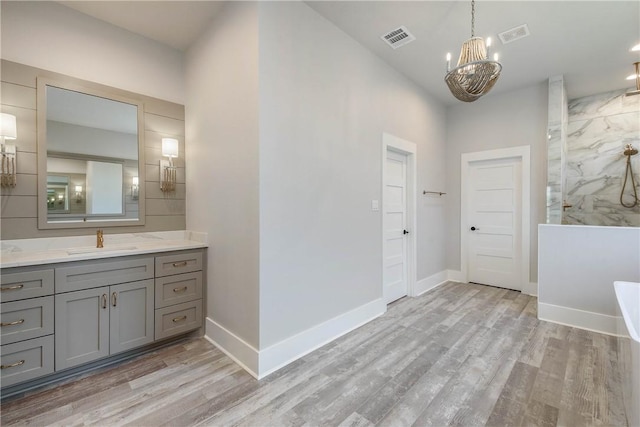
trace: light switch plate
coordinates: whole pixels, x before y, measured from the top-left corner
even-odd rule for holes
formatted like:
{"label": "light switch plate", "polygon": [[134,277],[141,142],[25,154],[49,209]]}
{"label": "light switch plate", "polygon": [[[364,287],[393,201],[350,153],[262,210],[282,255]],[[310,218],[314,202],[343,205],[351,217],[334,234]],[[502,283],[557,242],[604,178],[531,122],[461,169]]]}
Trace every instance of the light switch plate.
{"label": "light switch plate", "polygon": [[371,205],[371,210],[374,211],[379,211],[379,201],[377,200],[372,200]]}

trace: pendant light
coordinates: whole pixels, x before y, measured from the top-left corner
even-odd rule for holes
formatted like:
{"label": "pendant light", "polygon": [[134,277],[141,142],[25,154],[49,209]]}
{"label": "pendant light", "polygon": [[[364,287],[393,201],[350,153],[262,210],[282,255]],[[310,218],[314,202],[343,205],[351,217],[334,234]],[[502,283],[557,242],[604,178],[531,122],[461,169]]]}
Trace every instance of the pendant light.
{"label": "pendant light", "polygon": [[488,37],[486,45],[483,38],[479,37],[475,37],[474,31],[475,21],[475,0],[471,0],[471,38],[465,41],[462,46],[459,59],[456,68],[450,70],[450,63],[451,55],[447,53],[447,72],[445,80],[452,94],[458,99],[465,102],[472,102],[489,92],[499,78],[502,67],[497,58],[497,54],[494,55],[494,60],[488,60],[488,48],[491,44],[491,39]]}

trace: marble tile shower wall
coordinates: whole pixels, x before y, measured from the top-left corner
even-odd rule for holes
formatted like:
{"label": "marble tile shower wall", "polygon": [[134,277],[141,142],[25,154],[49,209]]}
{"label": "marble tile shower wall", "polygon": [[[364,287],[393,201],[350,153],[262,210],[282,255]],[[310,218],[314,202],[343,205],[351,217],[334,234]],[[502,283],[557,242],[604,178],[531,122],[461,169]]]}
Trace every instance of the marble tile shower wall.
{"label": "marble tile shower wall", "polygon": [[549,79],[548,106],[548,154],[547,175],[548,179],[547,184],[547,223],[552,224],[560,224],[562,219],[563,185],[563,178],[565,175],[563,170],[566,157],[567,106],[567,102],[563,76],[556,76]]}
{"label": "marble tile shower wall", "polygon": [[[632,208],[624,208],[619,201],[625,175],[627,158],[623,153],[626,144],[631,143],[636,148],[640,148],[640,96],[626,97],[622,91],[593,95],[568,101],[569,120],[567,132],[567,153],[565,165],[566,188],[564,192],[566,203],[573,205],[563,213],[563,223],[568,224],[600,225],[609,226],[640,226],[640,203]],[[640,194],[640,154],[631,158],[637,190]],[[629,204],[633,199],[633,190],[629,179],[625,192],[624,201]]]}

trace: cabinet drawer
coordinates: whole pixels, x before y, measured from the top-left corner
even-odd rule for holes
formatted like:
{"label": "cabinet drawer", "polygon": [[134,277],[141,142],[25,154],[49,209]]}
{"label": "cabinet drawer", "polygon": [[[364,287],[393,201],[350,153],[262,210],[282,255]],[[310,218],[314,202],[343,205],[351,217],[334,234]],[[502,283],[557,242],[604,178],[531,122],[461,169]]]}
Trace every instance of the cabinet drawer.
{"label": "cabinet drawer", "polygon": [[185,252],[163,256],[159,256],[155,258],[155,273],[156,277],[159,277],[184,273],[202,270],[202,251],[192,251],[190,252]]}
{"label": "cabinet drawer", "polygon": [[0,376],[3,388],[9,386],[54,372],[54,336],[50,335],[43,337],[11,344],[1,346],[0,362]]}
{"label": "cabinet drawer", "polygon": [[55,273],[56,289],[56,293],[60,293],[80,290],[103,286],[149,279],[154,277],[154,258],[150,257],[137,257],[117,260],[98,260],[79,263],[74,263],[73,265],[56,268]]}
{"label": "cabinet drawer", "polygon": [[49,296],[19,301],[3,303],[0,306],[0,331],[3,344],[7,344],[48,335],[53,334],[54,330],[54,317],[53,313],[54,301],[54,296]]}
{"label": "cabinet drawer", "polygon": [[54,293],[54,269],[12,272],[9,270],[3,270],[1,275],[0,298],[0,302],[6,302],[49,295]]}
{"label": "cabinet drawer", "polygon": [[201,327],[202,323],[202,300],[189,302],[159,309],[155,311],[155,339],[157,340],[165,338],[195,329]]}
{"label": "cabinet drawer", "polygon": [[202,271],[189,273],[159,278],[155,279],[155,308],[161,308],[202,298]]}

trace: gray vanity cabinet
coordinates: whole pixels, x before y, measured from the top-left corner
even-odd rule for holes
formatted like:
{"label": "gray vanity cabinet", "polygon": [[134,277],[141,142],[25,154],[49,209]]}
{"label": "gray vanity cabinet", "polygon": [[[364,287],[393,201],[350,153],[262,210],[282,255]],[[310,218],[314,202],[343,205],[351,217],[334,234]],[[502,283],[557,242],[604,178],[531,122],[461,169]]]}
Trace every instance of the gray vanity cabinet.
{"label": "gray vanity cabinet", "polygon": [[2,271],[0,289],[0,333],[1,337],[0,356],[0,385],[6,387],[46,375],[54,372],[54,327],[53,297],[54,289],[54,270],[49,268],[27,267]]}
{"label": "gray vanity cabinet", "polygon": [[203,250],[197,249],[62,263],[45,266],[16,267],[2,270],[0,289],[0,372],[3,391],[9,388],[12,392],[39,382],[62,377],[66,374],[58,372],[92,362],[89,367],[110,356],[136,349],[145,348],[149,344],[196,330],[203,325],[203,286],[205,274]]}
{"label": "gray vanity cabinet", "polygon": [[60,370],[98,359],[109,355],[109,286],[66,293],[55,296],[55,328],[57,332],[55,343],[55,369]]}
{"label": "gray vanity cabinet", "polygon": [[203,318],[202,311],[203,285],[203,253],[199,251],[187,251],[159,256],[155,260],[155,339],[159,340],[184,333],[201,327]]}
{"label": "gray vanity cabinet", "polygon": [[56,370],[64,369],[154,342],[154,301],[153,296],[154,280],[141,281],[60,294],[55,296],[57,338],[55,342]]}

